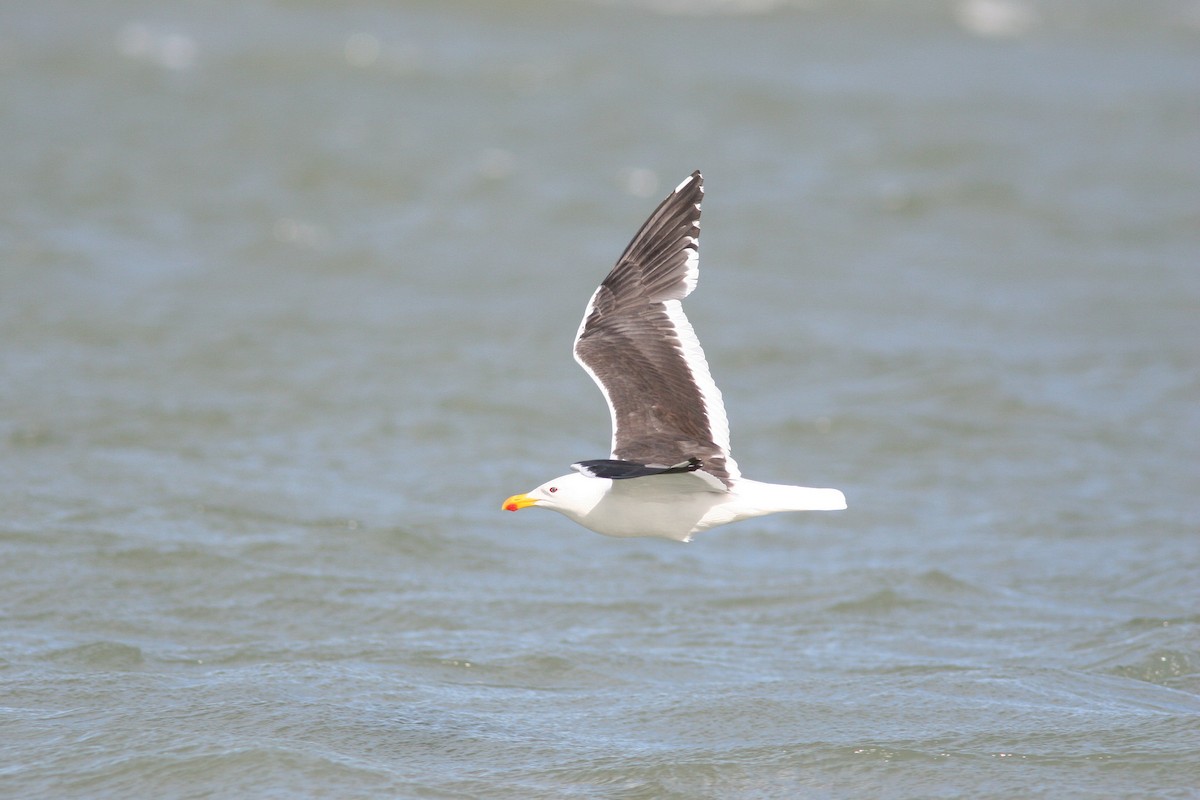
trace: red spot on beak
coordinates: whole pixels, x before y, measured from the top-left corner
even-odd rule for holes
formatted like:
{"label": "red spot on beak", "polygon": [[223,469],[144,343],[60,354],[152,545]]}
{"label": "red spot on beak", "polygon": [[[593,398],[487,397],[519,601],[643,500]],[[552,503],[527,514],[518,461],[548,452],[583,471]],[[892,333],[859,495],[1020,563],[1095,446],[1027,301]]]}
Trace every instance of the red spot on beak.
{"label": "red spot on beak", "polygon": [[518,510],[517,504],[510,502],[503,509],[507,511],[514,512]]}

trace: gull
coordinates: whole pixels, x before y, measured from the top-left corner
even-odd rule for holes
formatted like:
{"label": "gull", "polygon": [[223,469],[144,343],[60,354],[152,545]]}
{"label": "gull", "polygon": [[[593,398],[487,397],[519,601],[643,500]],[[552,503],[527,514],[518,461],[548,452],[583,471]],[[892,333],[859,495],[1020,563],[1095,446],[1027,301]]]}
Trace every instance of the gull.
{"label": "gull", "polygon": [[657,537],[688,543],[696,533],[721,525],[777,512],[846,509],[846,500],[841,490],[764,483],[743,477],[730,453],[729,428],[720,390],[712,378],[702,348],[680,302],[695,289],[699,272],[698,239],[704,178],[698,170],[677,186],[646,220],[588,303],[574,341],[574,357],[599,387],[609,407],[612,424],[611,456],[571,464],[572,472],[505,500],[502,509],[513,511],[534,507],[552,510],[597,533],[615,537]]}

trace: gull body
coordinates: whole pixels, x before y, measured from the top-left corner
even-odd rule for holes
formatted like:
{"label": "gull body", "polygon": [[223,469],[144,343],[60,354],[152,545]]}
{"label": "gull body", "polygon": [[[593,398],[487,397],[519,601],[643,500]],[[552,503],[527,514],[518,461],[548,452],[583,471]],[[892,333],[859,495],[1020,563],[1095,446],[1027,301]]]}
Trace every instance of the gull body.
{"label": "gull body", "polygon": [[846,509],[844,494],[837,489],[813,488],[766,483],[742,478],[728,491],[715,491],[686,476],[662,475],[620,481],[569,473],[545,483],[530,492],[509,498],[504,506],[513,510],[534,506],[556,511],[590,530],[613,537],[655,537],[688,542],[694,534],[718,526],[750,518],[785,511]]}

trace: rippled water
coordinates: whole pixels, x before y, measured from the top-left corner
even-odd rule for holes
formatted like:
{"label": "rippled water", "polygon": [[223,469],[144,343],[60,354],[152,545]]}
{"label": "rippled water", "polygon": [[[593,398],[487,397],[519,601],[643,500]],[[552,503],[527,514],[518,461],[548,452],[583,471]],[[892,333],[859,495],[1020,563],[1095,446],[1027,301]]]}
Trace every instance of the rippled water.
{"label": "rippled water", "polygon": [[[150,4],[10,2],[0,12],[0,794],[13,797],[1129,797],[1193,797],[1200,782],[1200,258],[1200,7],[1193,2],[622,2]],[[608,418],[599,394],[570,358],[569,345],[588,295],[658,198],[696,167],[707,176],[701,283],[687,306],[728,403],[736,458],[752,478],[842,487],[851,505],[845,513],[774,516],[706,533],[691,544],[603,539],[548,513],[502,514],[499,501],[606,450]]]}

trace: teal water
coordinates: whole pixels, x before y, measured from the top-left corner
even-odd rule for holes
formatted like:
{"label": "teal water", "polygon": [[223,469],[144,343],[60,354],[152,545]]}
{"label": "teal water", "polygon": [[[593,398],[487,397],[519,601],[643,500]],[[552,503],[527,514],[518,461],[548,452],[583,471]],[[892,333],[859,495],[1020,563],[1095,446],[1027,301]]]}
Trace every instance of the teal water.
{"label": "teal water", "polygon": [[[152,4],[12,2],[0,10],[0,795],[15,797],[1193,798],[1200,783],[1200,258],[1200,7],[1190,2],[557,2]],[[707,178],[700,285],[687,307],[728,405],[735,457],[755,479],[843,488],[847,512],[767,517],[703,534],[692,544],[604,539],[549,513],[502,514],[499,502],[607,449],[608,413],[569,348],[587,297],[659,198],[695,167]]]}

